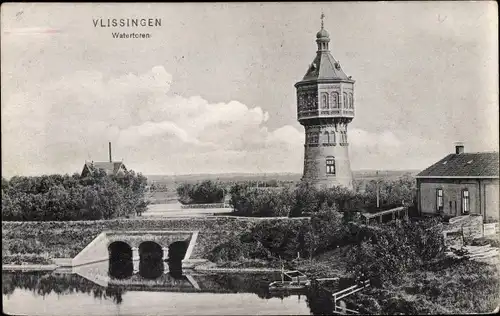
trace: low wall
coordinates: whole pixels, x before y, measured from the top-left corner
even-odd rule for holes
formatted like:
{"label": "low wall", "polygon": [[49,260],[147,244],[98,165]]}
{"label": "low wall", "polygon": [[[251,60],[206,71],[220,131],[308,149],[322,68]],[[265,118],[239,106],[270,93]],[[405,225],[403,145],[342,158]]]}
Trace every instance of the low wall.
{"label": "low wall", "polygon": [[484,237],[494,237],[499,235],[499,223],[491,223],[483,224],[483,216],[474,216],[466,215],[457,217],[451,218],[449,223],[447,223],[443,233],[447,244],[458,243],[463,243],[464,241]]}
{"label": "low wall", "polygon": [[[229,217],[187,218],[143,218],[91,221],[45,222],[2,222],[2,255],[24,255],[35,254],[52,258],[74,258],[80,252],[100,234],[104,231],[117,230],[122,230],[126,231],[135,230],[194,231],[199,231],[196,244],[192,250],[191,259],[198,259],[206,258],[206,254],[216,246],[233,238],[243,231],[249,230],[255,224],[264,221],[273,221],[277,218],[237,218]],[[291,219],[283,218],[282,220],[309,220],[307,219]]]}
{"label": "low wall", "polygon": [[228,204],[222,203],[213,203],[211,204],[189,204],[181,205],[181,208],[184,209],[202,209],[221,208],[230,208],[232,207]]}

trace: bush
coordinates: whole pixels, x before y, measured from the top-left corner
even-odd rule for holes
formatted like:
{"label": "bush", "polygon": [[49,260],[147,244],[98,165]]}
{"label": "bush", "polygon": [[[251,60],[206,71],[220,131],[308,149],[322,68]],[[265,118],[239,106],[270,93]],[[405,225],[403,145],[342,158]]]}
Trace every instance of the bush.
{"label": "bush", "polygon": [[219,203],[223,202],[224,198],[224,189],[222,185],[218,183],[215,183],[209,180],[207,180],[197,184],[184,183],[178,186],[176,190],[179,197],[179,201],[183,204],[202,204]]}
{"label": "bush", "polygon": [[327,203],[324,203],[321,209],[311,216],[310,227],[305,236],[306,243],[309,250],[309,255],[311,257],[320,253],[334,248],[342,244],[348,232],[343,220],[342,214],[337,211],[334,206],[329,207]]}
{"label": "bush", "polygon": [[10,255],[2,256],[2,263],[5,264],[11,264],[22,265],[23,263],[36,264],[45,265],[49,264],[53,264],[53,261],[50,259],[37,254],[12,254],[14,255]]}
{"label": "bush", "polygon": [[306,240],[305,236],[309,229],[308,223],[300,221],[288,221],[276,220],[274,221],[264,221],[259,223],[252,228],[248,236],[253,241],[263,246],[270,254],[275,259],[281,258],[286,260],[290,260],[296,258],[299,252],[302,256],[308,255],[307,251]]}
{"label": "bush", "polygon": [[247,216],[269,217],[282,216],[289,216],[293,201],[291,197],[291,193],[288,188],[270,189],[266,188],[262,189],[251,187],[245,184],[237,184],[231,187],[230,193],[231,197],[230,204],[238,215]]}
{"label": "bush", "polygon": [[[348,218],[361,211],[374,209],[376,205],[376,181],[372,180],[362,188],[361,184],[356,185],[357,190],[355,191],[339,186],[317,190],[311,183],[302,182],[292,189],[287,187],[262,189],[263,185],[258,189],[253,182],[236,183],[231,186],[231,205],[241,216],[287,216],[294,217],[309,216],[319,211],[325,202],[329,207],[334,207]],[[406,175],[395,180],[379,180],[381,208],[391,208],[397,206],[401,206],[403,201],[406,207],[412,208],[416,193],[416,187],[414,179],[408,175]],[[179,196],[189,191],[186,186],[178,190]]]}
{"label": "bush", "polygon": [[268,250],[263,247],[261,243],[251,241],[247,242],[242,241],[237,238],[228,241],[215,247],[208,255],[208,260],[215,262],[243,261],[251,259],[266,259],[270,258],[270,254]]}
{"label": "bush", "polygon": [[380,286],[385,283],[401,280],[402,276],[421,267],[432,264],[436,261],[443,259],[445,247],[441,227],[434,219],[426,219],[416,223],[399,221],[378,227],[372,227],[364,225],[350,226],[351,239],[359,243],[351,257],[350,267],[349,271],[358,276],[368,277],[372,279],[373,285]]}
{"label": "bush", "polygon": [[[395,180],[389,179],[382,179],[378,180],[380,207],[386,206],[393,207],[402,205],[403,201],[408,206],[415,204],[416,194],[417,191],[415,179],[409,175],[404,175]],[[368,205],[372,206],[376,206],[377,180],[368,181],[364,189],[364,194]]]}
{"label": "bush", "polygon": [[308,255],[305,236],[309,229],[309,225],[306,221],[294,220],[266,220],[258,223],[254,226],[243,231],[232,239],[213,248],[208,256],[209,260],[218,262],[225,261],[238,261],[252,259],[259,259],[273,261],[282,259],[287,260],[295,259],[300,252],[301,256]]}
{"label": "bush", "polygon": [[55,175],[35,177],[13,177],[8,181],[2,178],[2,219],[6,221],[54,221],[107,219],[130,215],[134,213],[143,211],[146,207],[144,200],[146,181],[145,177],[132,171],[114,176],[107,176],[103,170],[99,170],[91,175],[83,177],[77,174],[71,175]]}

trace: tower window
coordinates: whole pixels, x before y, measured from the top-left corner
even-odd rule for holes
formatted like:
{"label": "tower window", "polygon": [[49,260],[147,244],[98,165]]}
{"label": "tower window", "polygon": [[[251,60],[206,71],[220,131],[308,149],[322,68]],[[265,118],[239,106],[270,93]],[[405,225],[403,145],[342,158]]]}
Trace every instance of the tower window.
{"label": "tower window", "polygon": [[321,105],[323,109],[329,108],[328,107],[328,95],[327,93],[323,93],[322,96],[322,101]]}
{"label": "tower window", "polygon": [[335,160],[333,156],[330,156],[326,158],[326,173],[331,175],[335,175]]}
{"label": "tower window", "polygon": [[334,145],[336,142],[336,138],[335,133],[336,132],[332,131],[331,136],[331,140]]}
{"label": "tower window", "polygon": [[318,142],[318,140],[319,136],[317,132],[311,132],[309,138],[310,136],[309,141],[310,141],[309,143],[313,144],[317,144]]}
{"label": "tower window", "polygon": [[325,142],[329,144],[330,142],[330,133],[327,131],[325,131],[324,134],[325,138],[324,136]]}
{"label": "tower window", "polygon": [[347,94],[345,91],[343,94],[343,100],[344,108],[348,108],[348,99]]}
{"label": "tower window", "polygon": [[469,193],[468,189],[464,189],[462,192],[462,213],[468,213],[470,210],[470,200]]}
{"label": "tower window", "polygon": [[349,93],[349,108],[353,109],[353,94],[351,93]]}
{"label": "tower window", "polygon": [[443,190],[441,189],[437,189],[436,194],[436,207],[437,211],[442,211],[443,207]]}
{"label": "tower window", "polygon": [[331,95],[332,103],[332,107],[334,108],[338,108],[339,106],[339,96],[338,92],[332,92]]}

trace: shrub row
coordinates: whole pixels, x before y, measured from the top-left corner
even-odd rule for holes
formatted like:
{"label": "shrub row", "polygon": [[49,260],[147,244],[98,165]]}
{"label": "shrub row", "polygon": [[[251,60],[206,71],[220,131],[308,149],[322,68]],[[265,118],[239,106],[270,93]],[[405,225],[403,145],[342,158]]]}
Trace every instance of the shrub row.
{"label": "shrub row", "polygon": [[[324,203],[334,207],[341,212],[357,212],[362,211],[369,212],[376,208],[377,200],[377,182],[371,181],[366,183],[364,187],[358,186],[356,192],[342,187],[325,188],[319,190],[307,183],[301,183],[294,188],[290,187],[272,188],[256,188],[247,183],[238,183],[232,186],[230,190],[231,197],[230,202],[238,215],[245,216],[281,216],[298,217],[318,212]],[[416,195],[416,188],[414,179],[409,176],[404,176],[394,180],[379,180],[379,190],[380,208],[385,209],[402,205],[411,206]]]}
{"label": "shrub row", "polygon": [[176,190],[179,198],[179,201],[183,204],[202,204],[221,203],[224,198],[224,188],[222,184],[207,180],[200,183],[194,184],[188,183],[184,183],[178,186]]}
{"label": "shrub row", "polygon": [[56,175],[33,177],[14,177],[9,180],[2,178],[2,220],[7,221],[50,221],[91,220],[108,219],[127,216],[144,211],[146,207],[144,196],[146,184],[146,177],[131,171],[114,176],[107,176],[104,170],[99,170],[87,176],[73,175]]}

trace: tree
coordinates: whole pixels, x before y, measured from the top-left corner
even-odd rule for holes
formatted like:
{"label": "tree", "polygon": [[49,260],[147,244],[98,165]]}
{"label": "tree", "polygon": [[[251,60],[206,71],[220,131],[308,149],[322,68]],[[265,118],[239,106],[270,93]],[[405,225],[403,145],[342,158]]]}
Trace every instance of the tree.
{"label": "tree", "polygon": [[335,204],[330,206],[325,202],[319,210],[311,215],[310,228],[306,235],[306,241],[309,251],[310,258],[319,253],[336,247],[340,244],[346,235],[347,231],[343,221],[343,217],[341,213],[336,210]]}
{"label": "tree", "polygon": [[290,216],[295,217],[309,215],[316,212],[320,206],[320,202],[318,192],[314,186],[306,182],[299,184],[296,188],[294,193],[294,204],[292,208]]}
{"label": "tree", "polygon": [[[384,179],[378,180],[379,184],[379,197],[381,202],[381,206],[385,205],[390,207],[402,204],[403,200],[407,204],[411,205],[414,201],[416,196],[416,183],[413,177],[408,174],[400,177],[394,180],[388,179]],[[365,193],[369,205],[376,205],[377,180],[371,180],[366,184]]]}
{"label": "tree", "polygon": [[143,176],[132,171],[116,176],[109,176],[101,169],[87,176],[81,178],[79,174],[67,175],[46,175],[38,177],[14,177],[9,181],[3,179],[2,186],[2,216],[4,220],[31,220],[36,221],[59,220],[106,219],[129,215],[138,212],[142,212],[146,207],[144,197],[147,179]]}
{"label": "tree", "polygon": [[352,255],[350,257],[349,270],[357,275],[363,275],[372,279],[374,285],[380,286],[384,283],[397,281],[402,279],[403,275],[431,262],[441,259],[444,253],[444,239],[440,229],[440,225],[436,225],[435,219],[430,219],[415,223],[399,221],[379,226],[368,226],[362,225],[358,226],[360,230],[357,235],[359,244]]}
{"label": "tree", "polygon": [[202,181],[204,182],[194,184],[184,183],[179,185],[176,190],[179,197],[179,201],[184,204],[198,204],[221,203],[224,198],[224,188],[220,183],[216,183],[209,180]]}

